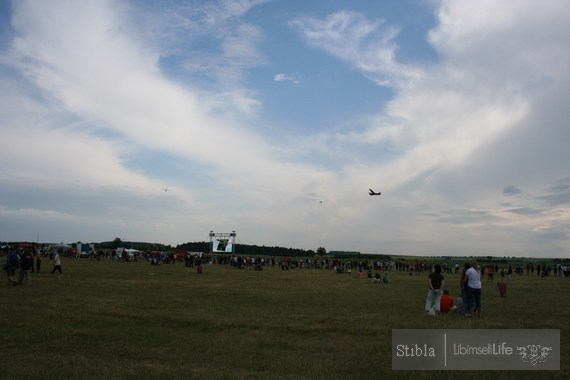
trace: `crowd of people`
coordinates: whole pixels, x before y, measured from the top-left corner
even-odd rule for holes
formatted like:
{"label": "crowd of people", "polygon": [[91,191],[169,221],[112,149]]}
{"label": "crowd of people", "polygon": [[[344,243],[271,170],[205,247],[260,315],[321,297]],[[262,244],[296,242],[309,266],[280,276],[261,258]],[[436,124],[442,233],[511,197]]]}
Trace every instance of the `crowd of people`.
{"label": "crowd of people", "polygon": [[[454,312],[469,317],[476,316],[481,318],[482,308],[482,285],[486,274],[487,282],[494,282],[494,274],[500,270],[501,280],[506,277],[511,281],[513,273],[512,266],[509,265],[507,271],[503,268],[498,269],[498,265],[479,265],[477,261],[471,262],[466,262],[460,274],[458,284],[459,294],[455,300],[451,296],[448,290],[444,289],[445,282],[441,266],[436,264],[433,271],[428,275],[428,293],[425,305],[425,313],[429,315],[437,315],[441,313],[447,313]],[[537,265],[536,275],[544,278],[550,275],[552,271],[546,266]],[[558,264],[552,272],[563,277],[568,277],[567,265]],[[520,274],[534,275],[534,268],[531,263],[525,271],[522,266],[518,266],[515,273]],[[506,284],[499,281],[498,286],[501,297],[506,297]]]}
{"label": "crowd of people", "polygon": [[[3,269],[6,274],[7,284],[12,286],[21,285],[30,285],[31,281],[31,273],[39,272],[42,268],[42,263],[45,257],[43,253],[30,248],[18,249],[9,249],[6,255],[5,254],[6,260]],[[51,273],[56,273],[63,274],[60,255],[62,254],[62,250],[60,249],[50,253],[49,256],[52,262],[53,266]]]}
{"label": "crowd of people", "polygon": [[[332,270],[338,273],[351,273],[354,268],[360,278],[367,277],[373,283],[390,283],[389,273],[393,270],[409,272],[410,276],[428,273],[427,285],[428,289],[424,308],[427,315],[454,313],[469,317],[482,315],[482,285],[484,281],[495,282],[495,276],[500,276],[500,281],[511,280],[514,275],[534,275],[542,277],[557,276],[568,277],[568,266],[564,264],[550,265],[529,263],[525,265],[501,265],[495,264],[479,265],[477,261],[466,262],[460,271],[458,262],[453,265],[447,264],[401,261],[339,259],[331,258],[301,258],[273,257],[267,258],[229,254],[183,253],[143,252],[134,256],[118,255],[114,250],[100,250],[89,257],[99,260],[136,261],[141,259],[147,261],[152,265],[173,264],[183,262],[186,267],[197,267],[199,274],[203,263],[229,265],[237,269],[249,269],[262,270],[266,267],[276,267],[284,271],[295,269],[319,269]],[[7,258],[3,267],[6,274],[7,284],[12,286],[21,285],[30,285],[30,274],[42,270],[42,261],[49,257],[52,264],[51,273],[63,274],[60,257],[65,255],[62,249],[43,252],[28,248],[4,250],[1,254]],[[459,275],[458,294],[455,300],[446,288],[445,275],[454,273]],[[503,292],[499,286],[502,296]]]}
{"label": "crowd of people", "polygon": [[476,316],[481,318],[482,306],[481,298],[482,294],[482,283],[481,279],[484,269],[475,261],[470,262],[466,262],[460,276],[458,285],[459,293],[454,306],[454,301],[448,290],[444,289],[445,280],[440,265],[436,264],[433,272],[428,275],[428,294],[425,306],[425,313],[429,315],[437,315],[440,313],[446,313],[455,312],[468,317]]}
{"label": "crowd of people", "polygon": [[481,275],[482,270],[476,261],[470,262],[466,262],[459,278],[458,288],[460,293],[455,302],[448,289],[444,289],[445,281],[441,265],[435,263],[434,270],[428,275],[428,292],[425,304],[425,314],[435,316],[441,313],[447,314],[453,312],[470,317],[474,315],[481,317],[482,306],[481,299],[482,290]]}

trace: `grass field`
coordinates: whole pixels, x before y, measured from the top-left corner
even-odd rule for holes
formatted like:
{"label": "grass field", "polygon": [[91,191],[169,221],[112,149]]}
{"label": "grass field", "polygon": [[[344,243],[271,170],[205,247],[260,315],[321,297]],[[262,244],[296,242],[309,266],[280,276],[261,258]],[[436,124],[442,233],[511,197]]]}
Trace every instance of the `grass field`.
{"label": "grass field", "polygon": [[[570,279],[557,277],[515,276],[508,284],[508,298],[500,298],[495,284],[483,283],[483,317],[479,319],[450,315],[434,318],[421,315],[426,294],[427,274],[410,277],[407,273],[391,272],[391,284],[374,284],[353,274],[337,274],[330,270],[299,269],[283,271],[277,267],[266,267],[262,272],[219,265],[205,265],[201,275],[181,264],[152,266],[145,262],[119,263],[109,261],[63,258],[63,276],[52,275],[47,260],[42,272],[33,274],[31,286],[2,286],[0,379],[352,379],[408,378],[521,379],[544,377],[564,379],[570,376],[570,311],[568,291]],[[396,329],[467,329],[552,328],[561,330],[561,371],[537,372],[531,371],[391,371],[391,330]],[[453,296],[457,294],[458,275],[448,274],[445,281]]]}

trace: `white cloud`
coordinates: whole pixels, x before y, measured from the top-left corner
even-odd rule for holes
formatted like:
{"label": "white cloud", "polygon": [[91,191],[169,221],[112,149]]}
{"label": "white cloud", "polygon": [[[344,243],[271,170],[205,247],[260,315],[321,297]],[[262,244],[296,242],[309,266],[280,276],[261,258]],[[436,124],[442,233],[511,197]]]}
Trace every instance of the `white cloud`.
{"label": "white cloud", "polygon": [[[274,147],[254,131],[268,122],[257,118],[266,100],[258,96],[254,84],[247,81],[249,70],[269,63],[261,50],[264,33],[260,26],[241,20],[257,2],[222,2],[165,14],[178,34],[170,41],[162,19],[151,13],[144,16],[146,28],[131,20],[134,10],[113,2],[14,2],[14,31],[16,38],[1,58],[0,137],[7,144],[0,152],[0,220],[2,231],[29,231],[28,225],[58,237],[55,241],[93,241],[115,238],[180,242],[204,239],[208,230],[237,230],[243,243],[335,249],[417,254],[479,254],[520,255],[522,249],[531,254],[560,255],[570,231],[567,163],[569,159],[567,123],[569,40],[566,3],[553,1],[536,8],[534,2],[485,2],[443,1],[428,40],[439,54],[438,61],[412,65],[396,60],[398,24],[346,10],[320,18],[296,18],[291,25],[302,32],[307,44],[343,61],[376,84],[392,86],[394,97],[374,115],[354,115],[359,131],[324,131],[318,136],[287,133]],[[176,57],[187,71],[169,71],[166,57]],[[202,49],[193,43],[207,35],[216,49]],[[280,71],[272,80],[298,82],[297,76]],[[145,161],[147,157],[171,156],[169,163]],[[382,197],[368,197],[369,186],[382,191]],[[317,160],[326,156],[332,163],[326,167]],[[66,231],[74,238],[60,237],[57,230]],[[302,162],[308,154],[313,154],[313,163]],[[362,120],[372,120],[364,129]]]}
{"label": "white cloud", "polygon": [[[566,174],[559,164],[570,161],[570,157],[562,146],[568,137],[559,136],[556,143],[545,136],[557,136],[565,124],[563,114],[551,107],[543,111],[544,103],[561,104],[566,97],[560,95],[560,88],[567,93],[568,75],[561,62],[568,62],[568,27],[563,15],[569,6],[562,2],[554,2],[536,12],[532,2],[512,3],[444,1],[438,13],[439,23],[429,34],[429,40],[441,54],[440,61],[424,67],[411,67],[394,60],[396,28],[386,28],[382,38],[371,44],[368,37],[382,25],[369,21],[360,14],[341,12],[332,15],[323,20],[299,19],[293,24],[303,32],[307,42],[361,68],[365,76],[376,78],[385,75],[399,80],[399,92],[365,132],[336,136],[343,144],[389,146],[402,154],[392,161],[368,166],[364,177],[378,178],[392,197],[407,199],[412,212],[417,203],[428,201],[435,215],[450,215],[445,217],[408,220],[409,232],[420,243],[418,230],[425,229],[437,239],[440,234],[451,254],[462,244],[449,241],[449,228],[458,229],[468,226],[472,231],[463,230],[458,234],[484,249],[492,250],[503,245],[513,255],[515,248],[494,238],[488,227],[504,228],[504,234],[517,240],[513,227],[522,234],[537,231],[536,226],[558,224],[567,232],[569,224],[564,211],[547,209],[538,214],[505,215],[498,203],[503,188],[512,182],[534,185],[533,180],[552,182]],[[474,219],[470,208],[483,208],[492,219]],[[552,242],[549,248],[551,254],[560,254],[560,244]],[[401,218],[406,214],[403,208],[388,216]],[[527,167],[529,145],[535,154]],[[521,207],[539,207],[529,199]],[[551,149],[550,153],[542,159],[537,152]],[[516,158],[506,161],[506,152],[514,153]],[[528,176],[528,168],[538,177]],[[489,236],[487,243],[482,243],[483,236]],[[531,142],[525,135],[533,136],[535,143]],[[431,244],[424,242],[427,250],[431,250]],[[372,52],[378,53],[374,59],[369,58]],[[351,172],[352,181],[358,178]]]}
{"label": "white cloud", "polygon": [[[81,9],[68,8],[53,18],[41,18],[31,26],[22,27],[22,36],[15,42],[15,50],[21,57],[19,61],[28,77],[71,112],[84,118],[95,118],[106,127],[149,149],[168,150],[188,158],[196,157],[222,165],[239,152],[243,160],[252,165],[259,161],[258,152],[264,151],[263,144],[234,125],[227,125],[222,121],[210,116],[197,95],[161,78],[156,66],[156,55],[136,49],[131,39],[124,35],[108,36],[106,29],[114,27],[108,24],[113,18],[111,10],[97,8],[98,12],[88,13]],[[207,141],[219,141],[223,148],[213,154]],[[34,12],[41,13],[41,7],[34,7]],[[69,40],[68,35],[73,35],[73,40]],[[99,14],[102,20],[95,20]]]}
{"label": "white cloud", "polygon": [[277,82],[289,81],[295,84],[299,84],[299,82],[294,75],[291,75],[283,73],[279,73],[274,75],[274,79],[273,80]]}
{"label": "white cloud", "polygon": [[[93,186],[100,188],[121,187],[128,193],[144,193],[135,198],[145,197],[162,186],[163,181],[127,167],[123,160],[150,151],[167,152],[192,165],[196,162],[210,167],[210,186],[235,190],[202,194],[202,202],[191,202],[195,197],[191,191],[178,190],[176,198],[182,202],[181,209],[199,216],[227,212],[231,216],[235,194],[245,197],[234,202],[256,201],[241,188],[263,186],[262,194],[281,191],[286,195],[291,175],[296,176],[301,183],[312,178],[314,170],[276,161],[265,143],[241,125],[214,111],[223,105],[224,93],[217,94],[217,100],[200,98],[201,93],[185,89],[163,78],[157,67],[157,54],[140,47],[136,40],[124,33],[108,33],[109,30],[121,30],[116,24],[126,22],[105,3],[92,3],[88,9],[65,3],[65,7],[58,8],[55,4],[44,4],[46,8],[22,1],[16,8],[16,33],[11,59],[12,66],[22,72],[31,83],[41,89],[49,104],[38,106],[38,114],[58,112],[59,116],[54,120],[34,124],[33,120],[4,120],[2,131],[11,143],[2,153],[5,162],[10,162],[13,169],[3,171],[4,176],[25,186],[26,181],[52,181],[50,185],[83,187],[81,195],[90,194]],[[221,203],[207,205],[213,196],[224,198]],[[100,135],[113,135],[115,140],[101,140]],[[15,97],[18,88],[11,85],[11,97]],[[72,125],[67,121],[74,119],[86,121]],[[236,97],[230,95],[227,104],[235,102]],[[148,215],[141,218],[143,224],[152,217]],[[184,220],[178,220],[179,231]],[[62,120],[66,120],[66,125],[57,125]],[[253,192],[251,196],[259,196],[259,192]],[[41,109],[48,105],[52,110]],[[22,146],[29,147],[27,154]]]}
{"label": "white cloud", "polygon": [[292,21],[291,25],[300,31],[307,42],[311,45],[319,48],[349,63],[379,85],[394,85],[398,86],[407,85],[421,76],[421,69],[405,65],[396,61],[395,54],[397,47],[394,40],[399,31],[396,27],[384,25],[385,20],[371,21],[359,13],[348,11],[340,11],[329,15],[323,20],[312,18],[298,18]]}

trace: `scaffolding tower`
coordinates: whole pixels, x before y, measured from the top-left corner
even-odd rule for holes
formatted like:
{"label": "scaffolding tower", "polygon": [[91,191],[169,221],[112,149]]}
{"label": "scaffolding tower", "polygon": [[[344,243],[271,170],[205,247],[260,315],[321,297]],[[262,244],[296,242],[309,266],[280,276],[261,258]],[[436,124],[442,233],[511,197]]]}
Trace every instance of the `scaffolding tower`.
{"label": "scaffolding tower", "polygon": [[209,235],[210,239],[210,253],[229,253],[233,254],[235,250],[235,246],[236,232],[234,231],[227,233],[222,233],[218,232],[210,231]]}

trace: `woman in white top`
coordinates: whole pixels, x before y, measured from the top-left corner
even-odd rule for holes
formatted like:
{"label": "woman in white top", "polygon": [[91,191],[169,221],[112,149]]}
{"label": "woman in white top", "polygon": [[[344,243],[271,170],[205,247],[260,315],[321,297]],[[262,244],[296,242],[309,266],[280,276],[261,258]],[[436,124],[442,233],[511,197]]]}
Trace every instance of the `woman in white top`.
{"label": "woman in white top", "polygon": [[469,269],[465,272],[465,279],[467,286],[468,300],[467,301],[468,306],[466,316],[471,317],[473,313],[480,317],[481,315],[481,290],[482,286],[481,282],[480,269],[476,261],[474,261]]}

